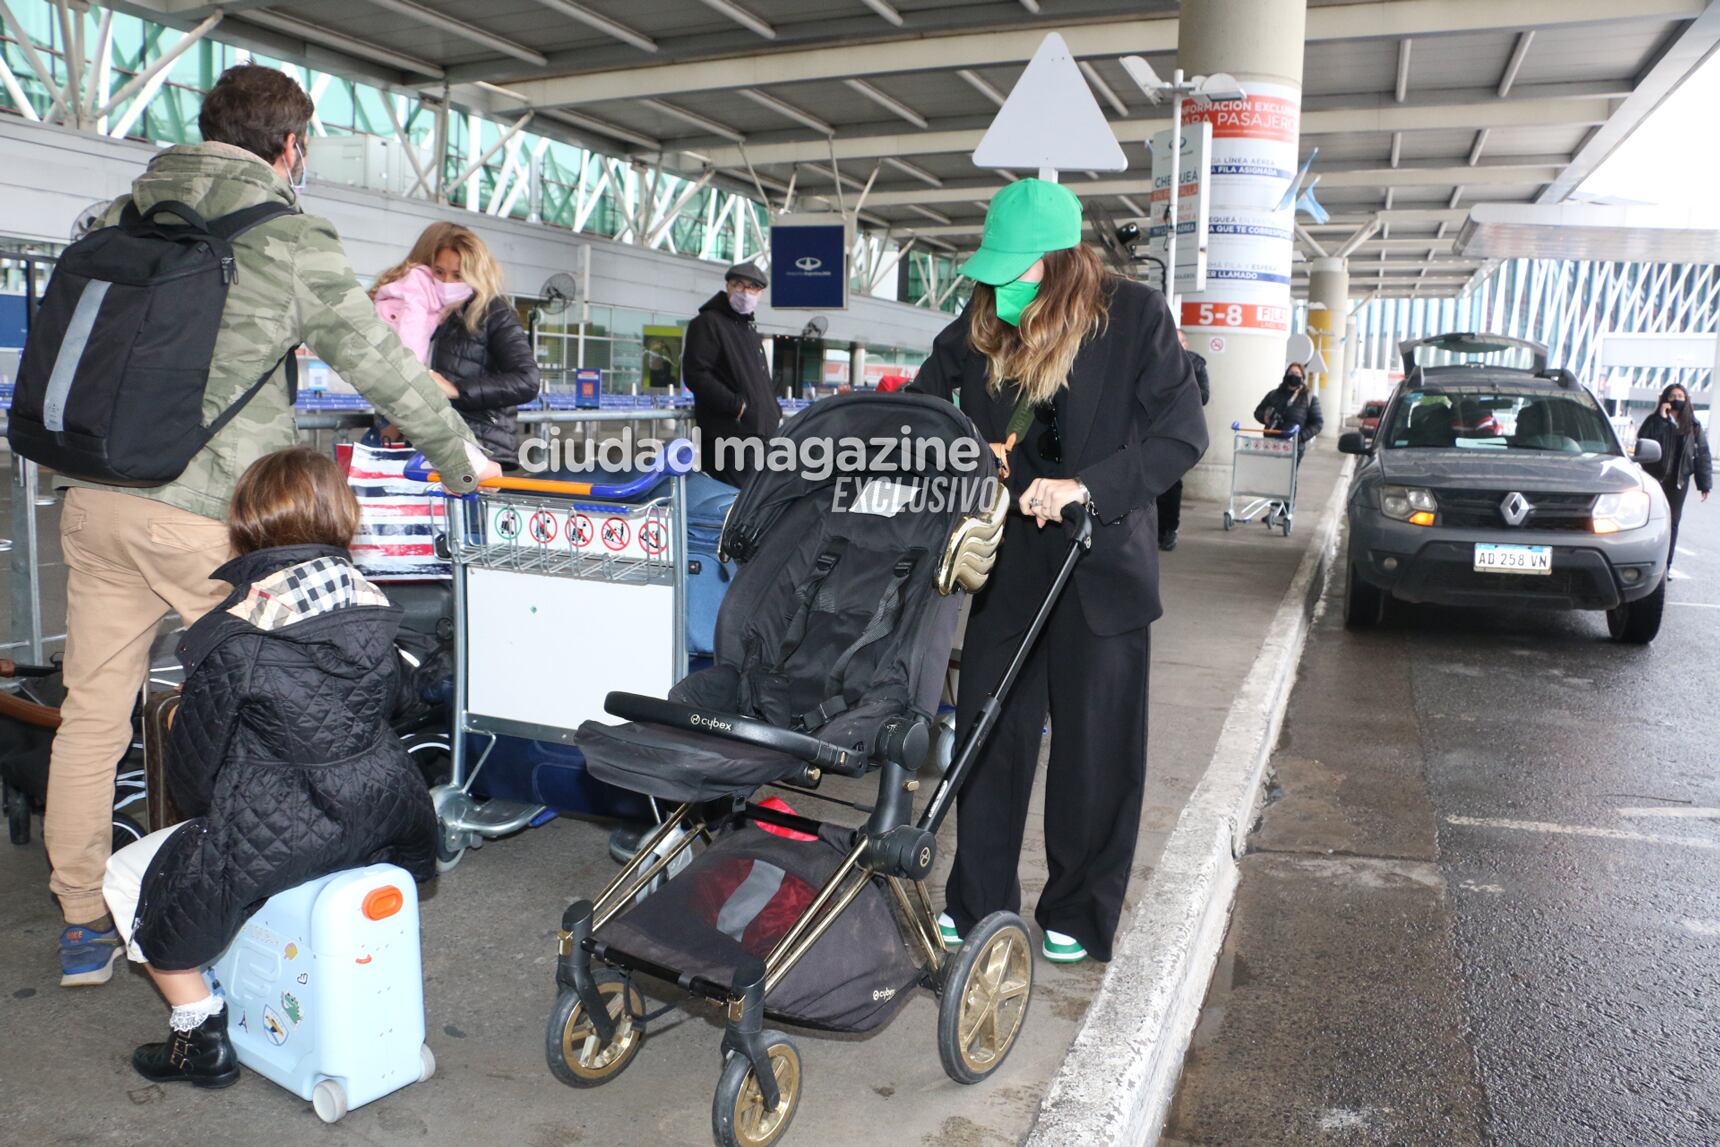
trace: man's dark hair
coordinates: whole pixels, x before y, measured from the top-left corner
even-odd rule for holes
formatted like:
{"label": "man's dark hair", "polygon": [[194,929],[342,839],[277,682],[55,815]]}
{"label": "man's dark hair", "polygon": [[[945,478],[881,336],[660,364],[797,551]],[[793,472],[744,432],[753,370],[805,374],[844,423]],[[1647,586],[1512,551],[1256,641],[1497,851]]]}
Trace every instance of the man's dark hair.
{"label": "man's dark hair", "polygon": [[225,70],[203,100],[198,122],[205,142],[218,142],[244,148],[271,164],[282,155],[288,134],[297,134],[302,141],[315,110],[312,101],[298,83],[279,70],[248,63]]}

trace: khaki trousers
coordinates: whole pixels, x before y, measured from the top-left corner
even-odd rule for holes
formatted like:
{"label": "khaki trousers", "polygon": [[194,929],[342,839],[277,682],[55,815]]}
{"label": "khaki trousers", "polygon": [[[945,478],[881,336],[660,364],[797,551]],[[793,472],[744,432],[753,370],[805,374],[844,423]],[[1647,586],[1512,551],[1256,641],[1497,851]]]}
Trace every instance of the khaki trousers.
{"label": "khaki trousers", "polygon": [[209,577],[231,553],[225,523],[142,497],[109,490],[69,488],[60,521],[62,546],[68,571],[66,639],[63,673],[67,694],[53,743],[43,836],[52,869],[50,884],[68,924],[92,923],[106,913],[102,884],[111,850],[111,814],[117,765],[132,741],[132,708],[147,677],[150,649],[162,618],[172,609],[189,625],[222,601],[232,588]]}

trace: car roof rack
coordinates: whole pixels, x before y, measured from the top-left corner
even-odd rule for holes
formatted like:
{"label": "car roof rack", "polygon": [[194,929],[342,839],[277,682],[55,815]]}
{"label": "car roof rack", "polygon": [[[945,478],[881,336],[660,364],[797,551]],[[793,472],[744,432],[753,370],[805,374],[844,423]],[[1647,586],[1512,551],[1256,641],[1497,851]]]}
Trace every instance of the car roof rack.
{"label": "car roof rack", "polygon": [[1416,352],[1421,349],[1442,350],[1450,353],[1475,355],[1500,353],[1507,350],[1520,349],[1529,352],[1532,361],[1531,372],[1540,376],[1547,370],[1548,347],[1535,341],[1497,334],[1469,332],[1451,332],[1400,342],[1399,349],[1406,377],[1418,367]]}

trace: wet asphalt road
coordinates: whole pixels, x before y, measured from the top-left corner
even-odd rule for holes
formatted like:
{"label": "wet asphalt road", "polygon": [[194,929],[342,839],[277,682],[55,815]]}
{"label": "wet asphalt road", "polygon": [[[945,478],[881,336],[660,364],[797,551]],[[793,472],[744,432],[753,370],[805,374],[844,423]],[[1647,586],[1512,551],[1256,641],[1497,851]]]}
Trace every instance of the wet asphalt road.
{"label": "wet asphalt road", "polygon": [[1399,606],[1380,630],[1352,634],[1341,628],[1341,590],[1333,595],[1310,643],[1275,764],[1277,786],[1245,859],[1234,918],[1164,1140],[1169,1144],[1720,1144],[1720,751],[1720,499],[1706,506],[1691,501],[1662,635],[1646,650],[1609,643],[1601,615],[1476,612]]}

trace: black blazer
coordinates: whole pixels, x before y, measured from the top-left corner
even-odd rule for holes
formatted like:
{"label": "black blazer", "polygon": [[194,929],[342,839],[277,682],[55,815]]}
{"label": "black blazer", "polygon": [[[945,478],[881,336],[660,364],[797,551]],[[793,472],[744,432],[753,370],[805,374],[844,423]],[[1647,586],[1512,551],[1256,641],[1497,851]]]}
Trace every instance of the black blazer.
{"label": "black blazer", "polygon": [[[1156,499],[1199,461],[1209,442],[1193,365],[1177,341],[1175,324],[1161,293],[1135,281],[1115,280],[1105,331],[1082,346],[1072,367],[1061,429],[1065,467],[1087,485],[1100,521],[1091,549],[1076,568],[1074,587],[1089,627],[1098,635],[1116,635],[1143,627],[1159,617]],[[1001,442],[1015,404],[1009,387],[995,397],[986,388],[987,361],[969,346],[966,313],[943,330],[910,389],[957,400],[988,441]],[[1026,544],[1022,536],[1038,527],[1013,513],[988,595],[1019,596],[1024,608],[1044,588],[1032,563],[1010,560],[1008,551]],[[1010,485],[1017,500],[1026,486],[1018,467]],[[1030,592],[1018,579],[1036,582]]]}

